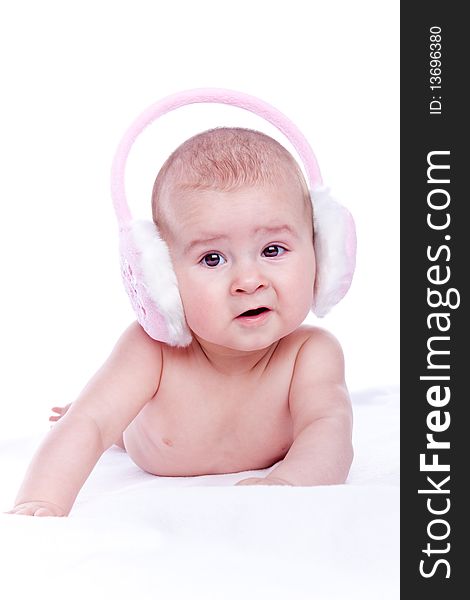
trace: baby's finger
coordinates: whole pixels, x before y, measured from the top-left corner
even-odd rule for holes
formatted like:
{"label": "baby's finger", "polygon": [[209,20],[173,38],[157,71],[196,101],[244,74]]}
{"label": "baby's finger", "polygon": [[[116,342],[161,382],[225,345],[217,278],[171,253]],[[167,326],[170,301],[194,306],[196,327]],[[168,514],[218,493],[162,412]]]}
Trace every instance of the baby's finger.
{"label": "baby's finger", "polygon": [[243,479],[236,483],[235,485],[255,485],[259,483],[263,479],[255,477],[251,477],[249,478]]}
{"label": "baby's finger", "polygon": [[10,514],[25,515],[32,515],[31,509],[27,507],[22,507],[24,508],[17,508],[10,511]]}
{"label": "baby's finger", "polygon": [[34,511],[33,516],[37,517],[41,517],[54,516],[54,514],[48,509],[42,507],[37,509]]}

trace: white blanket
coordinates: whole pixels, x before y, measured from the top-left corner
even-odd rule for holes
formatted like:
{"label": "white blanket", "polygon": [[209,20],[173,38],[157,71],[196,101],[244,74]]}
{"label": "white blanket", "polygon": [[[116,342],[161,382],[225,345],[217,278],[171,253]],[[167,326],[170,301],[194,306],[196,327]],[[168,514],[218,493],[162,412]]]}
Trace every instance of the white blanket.
{"label": "white blanket", "polygon": [[[66,519],[38,518],[0,514],[0,596],[6,599],[111,599],[168,600],[292,599],[296,600],[397,599],[399,595],[399,404],[397,387],[381,388],[353,394],[355,459],[346,485],[303,488],[264,486],[232,486],[237,481],[257,472],[182,478],[155,477],[139,470],[123,450],[113,447],[104,454],[79,495],[70,516]],[[0,511],[9,510],[31,455],[41,439],[41,435],[0,441],[0,465],[2,476]]]}

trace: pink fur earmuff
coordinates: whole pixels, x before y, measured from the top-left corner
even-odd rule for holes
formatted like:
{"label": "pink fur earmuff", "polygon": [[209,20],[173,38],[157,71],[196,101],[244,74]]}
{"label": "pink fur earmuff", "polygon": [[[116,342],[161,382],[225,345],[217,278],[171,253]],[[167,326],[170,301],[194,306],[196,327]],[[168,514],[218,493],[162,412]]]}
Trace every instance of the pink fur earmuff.
{"label": "pink fur earmuff", "polygon": [[355,268],[356,238],[354,221],[349,211],[330,196],[328,189],[324,187],[316,158],[307,140],[294,124],[278,110],[256,97],[235,91],[215,88],[205,88],[185,91],[166,97],[147,108],[131,125],[120,142],[112,166],[111,187],[114,206],[119,226],[120,240],[121,267],[124,283],[139,322],[150,337],[175,346],[187,346],[191,341],[191,334],[186,322],[176,276],[172,266],[169,250],[153,221],[133,220],[126,198],[125,187],[125,167],[130,150],[136,138],[150,124],[164,114],[182,106],[195,103],[215,103],[232,105],[244,109],[264,118],[285,135],[300,156],[307,174],[314,215],[314,246],[316,261],[316,274],[312,310],[320,318],[344,297],[350,286]]}

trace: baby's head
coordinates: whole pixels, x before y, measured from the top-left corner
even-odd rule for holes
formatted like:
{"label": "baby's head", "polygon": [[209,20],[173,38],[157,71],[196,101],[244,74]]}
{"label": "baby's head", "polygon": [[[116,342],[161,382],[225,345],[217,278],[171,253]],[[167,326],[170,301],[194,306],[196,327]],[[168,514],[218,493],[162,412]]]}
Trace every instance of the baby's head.
{"label": "baby's head", "polygon": [[[172,153],[159,172],[153,188],[152,207],[153,218],[169,247],[189,328],[198,339],[217,345],[240,350],[256,350],[266,347],[295,330],[303,321],[311,308],[315,276],[312,207],[308,189],[301,170],[293,157],[281,144],[261,132],[238,128],[217,128],[199,134],[186,141]],[[241,316],[247,310],[261,313]]]}

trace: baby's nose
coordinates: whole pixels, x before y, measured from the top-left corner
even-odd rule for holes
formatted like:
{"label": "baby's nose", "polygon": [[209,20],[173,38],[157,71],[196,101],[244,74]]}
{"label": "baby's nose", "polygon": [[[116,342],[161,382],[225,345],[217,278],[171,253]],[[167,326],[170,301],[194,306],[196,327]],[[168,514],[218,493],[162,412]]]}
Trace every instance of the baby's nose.
{"label": "baby's nose", "polygon": [[268,279],[259,271],[261,270],[251,267],[242,267],[238,272],[234,278],[231,285],[231,293],[234,294],[246,293],[251,294],[260,289],[268,287]]}

